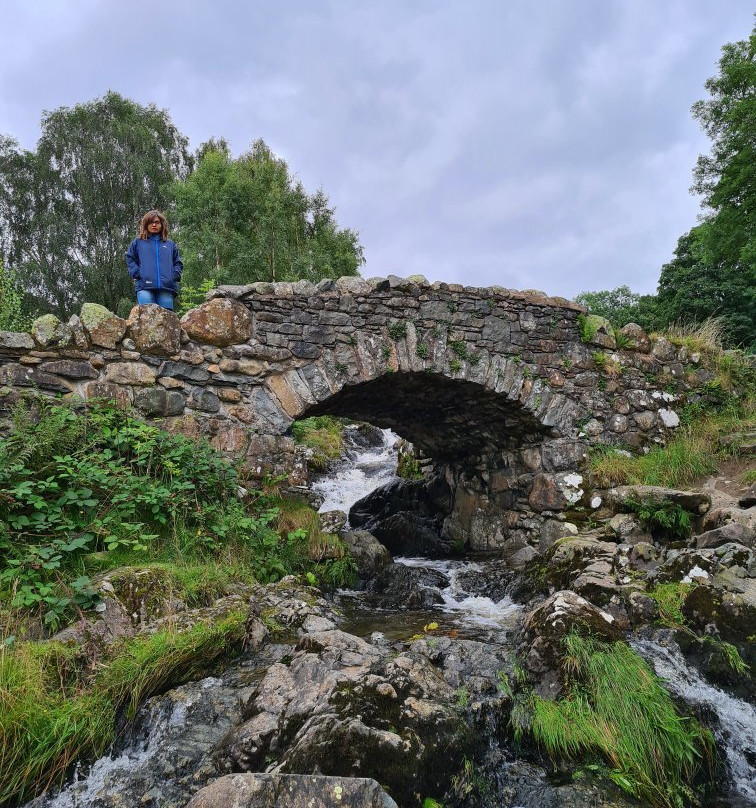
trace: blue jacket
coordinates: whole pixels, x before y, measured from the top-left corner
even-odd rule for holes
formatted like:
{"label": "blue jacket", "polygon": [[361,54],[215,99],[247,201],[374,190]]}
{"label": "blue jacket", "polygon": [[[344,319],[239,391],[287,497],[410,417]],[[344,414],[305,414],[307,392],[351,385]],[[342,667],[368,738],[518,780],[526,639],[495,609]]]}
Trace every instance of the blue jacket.
{"label": "blue jacket", "polygon": [[126,253],[126,261],[129,273],[135,283],[136,291],[145,290],[166,290],[177,293],[179,289],[178,285],[183,271],[183,264],[180,258],[177,246],[171,239],[163,240],[158,236],[152,236],[147,239],[135,238],[130,245]]}

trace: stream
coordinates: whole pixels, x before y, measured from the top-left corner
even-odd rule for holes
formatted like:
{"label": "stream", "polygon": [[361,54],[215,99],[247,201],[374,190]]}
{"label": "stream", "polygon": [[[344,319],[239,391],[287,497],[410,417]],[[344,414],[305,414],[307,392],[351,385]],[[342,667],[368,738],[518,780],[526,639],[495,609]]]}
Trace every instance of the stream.
{"label": "stream", "polygon": [[[197,784],[216,777],[212,755],[214,748],[241,716],[241,707],[269,666],[291,654],[291,644],[267,644],[251,658],[235,662],[223,674],[181,686],[148,701],[140,710],[137,719],[109,754],[84,771],[77,770],[74,781],[55,796],[35,799],[26,808],[136,808],[140,806],[183,807]],[[363,592],[339,591],[334,598],[344,618],[339,628],[375,643],[403,641],[438,627],[447,635],[508,648],[523,609],[503,593],[500,562],[490,556],[447,561],[397,557],[395,563],[446,582],[439,586],[440,602],[425,608],[404,610],[375,606]],[[686,662],[676,645],[634,638],[632,647],[649,661],[675,697],[718,718],[717,740],[726,757],[732,780],[732,793],[706,805],[733,808],[756,806],[756,713],[753,708],[705,682]],[[332,472],[316,481],[313,487],[323,498],[322,511],[348,511],[352,504],[376,488],[396,479],[396,435],[385,429],[379,446],[353,447]],[[527,806],[554,806],[559,803],[534,796]],[[502,767],[519,765],[509,757]]]}

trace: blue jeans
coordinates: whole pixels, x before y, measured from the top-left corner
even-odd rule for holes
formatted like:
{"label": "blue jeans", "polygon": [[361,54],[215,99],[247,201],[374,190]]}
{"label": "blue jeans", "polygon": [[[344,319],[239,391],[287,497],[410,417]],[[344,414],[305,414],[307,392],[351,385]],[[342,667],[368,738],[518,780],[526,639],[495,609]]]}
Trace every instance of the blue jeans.
{"label": "blue jeans", "polygon": [[137,290],[137,303],[141,305],[154,303],[166,309],[173,310],[174,306],[174,293],[167,290],[150,290]]}

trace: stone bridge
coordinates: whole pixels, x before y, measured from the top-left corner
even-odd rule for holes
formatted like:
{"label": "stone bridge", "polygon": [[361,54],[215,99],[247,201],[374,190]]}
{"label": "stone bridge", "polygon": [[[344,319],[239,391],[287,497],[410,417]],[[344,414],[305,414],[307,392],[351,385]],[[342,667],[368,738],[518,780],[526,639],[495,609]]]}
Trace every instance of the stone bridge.
{"label": "stone bridge", "polygon": [[181,318],[154,306],[135,307],[127,322],[91,303],[65,324],[48,314],[35,322],[31,334],[0,332],[0,408],[7,410],[26,388],[66,397],[111,398],[163,423],[166,429],[206,438],[219,449],[242,457],[250,474],[285,473],[301,484],[303,471],[290,433],[293,420],[317,414],[343,415],[391,428],[433,459],[454,490],[454,508],[446,526],[449,535],[478,548],[500,546],[509,536],[532,540],[545,521],[570,508],[583,494],[578,469],[591,444],[609,444],[637,449],[664,440],[667,430],[678,423],[669,389],[682,393],[697,382],[700,361],[662,339],[652,343],[638,327],[625,330],[619,351],[611,330],[598,320],[578,322],[585,310],[569,300],[496,287],[481,289],[391,276],[387,279],[344,278],[317,283],[261,283],[213,290],[204,304]]}

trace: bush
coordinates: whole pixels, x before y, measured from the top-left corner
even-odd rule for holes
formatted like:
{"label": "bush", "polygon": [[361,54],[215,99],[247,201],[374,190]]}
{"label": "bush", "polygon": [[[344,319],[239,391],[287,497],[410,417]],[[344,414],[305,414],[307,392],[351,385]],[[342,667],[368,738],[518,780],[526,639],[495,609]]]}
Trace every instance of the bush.
{"label": "bush", "polygon": [[0,597],[19,608],[34,611],[54,630],[76,612],[96,606],[97,596],[90,585],[89,572],[118,564],[156,560],[218,559],[232,546],[235,565],[254,571],[254,577],[264,583],[305,568],[309,563],[306,547],[290,536],[282,538],[272,529],[279,512],[270,493],[256,492],[246,504],[238,498],[239,479],[234,467],[207,444],[170,434],[107,405],[90,406],[77,412],[69,405],[42,400],[32,405],[23,405],[15,411],[10,435],[0,440],[0,455],[6,460],[0,469]]}

